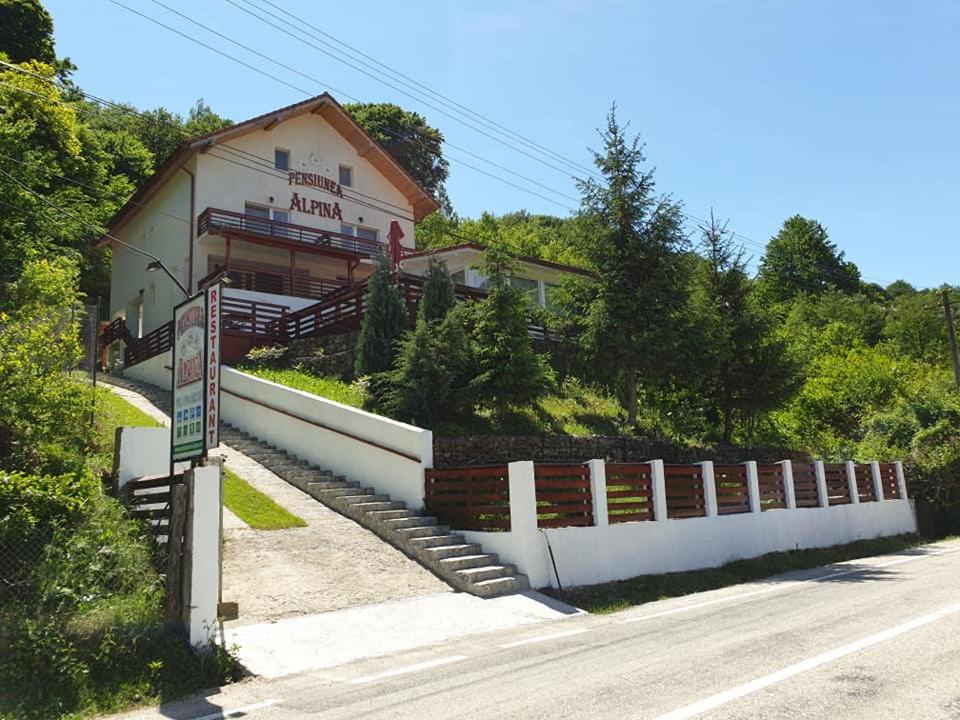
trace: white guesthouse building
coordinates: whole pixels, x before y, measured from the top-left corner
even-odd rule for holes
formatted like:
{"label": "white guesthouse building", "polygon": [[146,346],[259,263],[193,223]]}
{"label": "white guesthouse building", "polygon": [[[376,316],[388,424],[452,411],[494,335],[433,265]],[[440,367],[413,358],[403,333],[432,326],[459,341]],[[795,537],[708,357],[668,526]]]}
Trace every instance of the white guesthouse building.
{"label": "white guesthouse building", "polygon": [[[363,284],[381,250],[398,260],[408,301],[417,294],[416,278],[426,271],[428,256],[414,251],[415,224],[438,208],[435,201],[328,93],[183,142],[109,224],[108,234],[158,257],[191,294],[218,277],[228,277],[224,308],[224,357],[228,362],[240,358],[251,346],[277,340],[277,322],[293,316],[296,332],[334,332],[358,326],[362,311]],[[113,244],[110,320],[124,324],[128,345],[165,327],[184,294],[163,272],[148,272],[148,259],[106,237],[101,242]],[[537,304],[546,305],[561,273],[573,269],[525,257],[513,282],[526,291]],[[482,253],[477,246],[461,245],[438,251],[464,292],[483,288]],[[307,328],[303,318],[312,313]]]}

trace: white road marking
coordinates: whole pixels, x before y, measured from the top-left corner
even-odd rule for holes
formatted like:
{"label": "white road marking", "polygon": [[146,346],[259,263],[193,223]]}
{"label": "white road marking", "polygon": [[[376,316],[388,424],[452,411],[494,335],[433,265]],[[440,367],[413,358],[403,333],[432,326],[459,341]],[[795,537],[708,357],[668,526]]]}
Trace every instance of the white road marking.
{"label": "white road marking", "polygon": [[373,682],[378,680],[415,672],[431,668],[466,660],[466,656],[458,655],[441,658],[377,674],[362,677],[351,680],[351,684],[363,684]]}
{"label": "white road marking", "polygon": [[242,717],[252,711],[275,705],[281,703],[280,699],[275,698],[261,702],[236,708],[232,710],[222,710],[218,712],[197,717],[191,720],[225,720],[229,718]]}
{"label": "white road marking", "polygon": [[826,579],[833,579],[874,569],[878,569],[913,561],[958,552],[958,550],[941,550],[922,555],[912,555],[866,566],[860,566],[837,573],[828,573],[804,580],[793,581],[778,583],[759,590],[730,595],[711,600],[650,614],[622,619],[618,623],[625,624],[654,619],[714,605],[791,589],[810,583]]}
{"label": "white road marking", "polygon": [[960,603],[957,603],[867,637],[852,643],[836,648],[731,689],[714,695],[661,716],[656,720],[685,720],[718,707],[799,674],[881,643],[918,628],[940,620],[952,614],[960,612]]}
{"label": "white road marking", "polygon": [[530,638],[500,645],[500,648],[507,649],[529,644],[537,643],[566,637],[576,635],[587,632],[587,628],[578,629]]}

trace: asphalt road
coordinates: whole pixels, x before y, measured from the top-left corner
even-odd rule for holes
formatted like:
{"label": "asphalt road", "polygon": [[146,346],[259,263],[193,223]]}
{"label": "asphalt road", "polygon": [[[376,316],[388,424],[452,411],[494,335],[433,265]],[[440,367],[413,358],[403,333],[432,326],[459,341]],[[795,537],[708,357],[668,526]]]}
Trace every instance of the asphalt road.
{"label": "asphalt road", "polygon": [[298,718],[572,718],[864,718],[937,718],[960,720],[960,541],[950,541],[895,555],[883,556],[651,604],[608,616],[581,616],[463,640],[275,681],[250,680],[203,698],[129,716],[140,718],[283,720]]}

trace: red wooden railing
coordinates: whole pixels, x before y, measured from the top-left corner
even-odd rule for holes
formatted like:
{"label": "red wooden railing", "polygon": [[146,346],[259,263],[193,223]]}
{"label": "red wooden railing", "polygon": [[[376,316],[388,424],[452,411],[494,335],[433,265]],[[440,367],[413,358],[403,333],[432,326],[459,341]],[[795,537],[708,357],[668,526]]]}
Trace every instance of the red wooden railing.
{"label": "red wooden railing", "polygon": [[535,464],[534,469],[538,528],[552,528],[568,526],[590,526],[594,524],[592,496],[588,466],[584,464],[566,465],[551,465]]}
{"label": "red wooden railing", "polygon": [[718,514],[723,515],[750,512],[747,470],[744,464],[719,465],[714,464],[714,476]]}
{"label": "red wooden railing", "polygon": [[474,467],[445,470],[429,469],[425,471],[425,507],[443,523],[455,529],[491,531],[510,530],[510,511],[508,469],[506,465],[485,467]]}
{"label": "red wooden railing", "polygon": [[703,481],[702,468],[698,465],[664,465],[667,511],[668,518],[685,518],[706,516],[705,493]]}
{"label": "red wooden railing", "polygon": [[796,506],[800,508],[807,507],[820,507],[820,498],[815,467],[813,463],[793,463],[792,468]]}
{"label": "red wooden railing", "polygon": [[901,499],[900,487],[895,463],[880,463],[879,466],[880,471],[881,483],[885,499]]}
{"label": "red wooden railing", "polygon": [[120,341],[124,342],[124,365],[128,367],[143,362],[172,348],[173,326],[172,321],[161,326],[140,338],[133,338],[123,318],[116,318],[102,332],[100,338],[100,346],[105,346],[113,342]]}
{"label": "red wooden railing", "polygon": [[877,500],[872,472],[872,468],[870,464],[854,464],[854,472],[859,500],[861,502],[873,502]]}
{"label": "red wooden railing", "polygon": [[237,298],[224,295],[221,304],[221,327],[224,334],[245,336],[273,340],[283,340],[284,327],[291,308],[287,306],[242,298]]}
{"label": "red wooden railing", "polygon": [[757,469],[760,504],[761,511],[786,508],[786,494],[783,471],[783,466],[776,463],[769,464],[758,464]]}
{"label": "red wooden railing", "polygon": [[624,463],[606,463],[606,471],[608,518],[610,524],[637,521],[654,520],[652,492],[652,471],[649,463],[630,464]]}
{"label": "red wooden railing", "polygon": [[202,288],[213,281],[226,278],[231,289],[246,290],[320,300],[331,293],[349,286],[348,280],[318,278],[275,271],[270,271],[230,261],[227,265],[216,269],[200,280],[198,287]]}
{"label": "red wooden railing", "polygon": [[828,499],[828,505],[834,505],[847,504],[851,502],[849,483],[845,463],[834,463],[832,464],[824,464],[824,470],[826,482]]}
{"label": "red wooden railing", "polygon": [[385,250],[385,246],[379,242],[337,232],[324,230],[312,227],[255,217],[238,212],[208,207],[197,217],[197,236],[207,233],[219,233],[225,230],[239,231],[263,238],[270,238],[298,244],[311,248],[329,249],[337,252],[367,257],[372,257]]}

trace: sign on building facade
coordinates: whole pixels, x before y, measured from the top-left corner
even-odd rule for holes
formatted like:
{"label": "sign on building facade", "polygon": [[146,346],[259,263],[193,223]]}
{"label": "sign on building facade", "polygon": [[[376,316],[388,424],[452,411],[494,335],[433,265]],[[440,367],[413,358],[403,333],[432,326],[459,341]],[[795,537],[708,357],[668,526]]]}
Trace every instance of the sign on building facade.
{"label": "sign on building facade", "polygon": [[216,285],[178,305],[174,311],[173,365],[173,392],[171,420],[171,456],[173,461],[191,460],[202,457],[208,448],[217,446],[219,442],[220,368],[220,307],[221,287]]}

